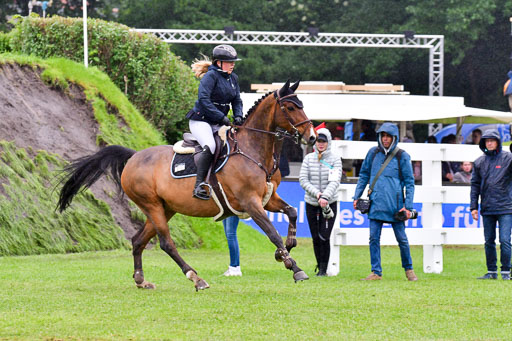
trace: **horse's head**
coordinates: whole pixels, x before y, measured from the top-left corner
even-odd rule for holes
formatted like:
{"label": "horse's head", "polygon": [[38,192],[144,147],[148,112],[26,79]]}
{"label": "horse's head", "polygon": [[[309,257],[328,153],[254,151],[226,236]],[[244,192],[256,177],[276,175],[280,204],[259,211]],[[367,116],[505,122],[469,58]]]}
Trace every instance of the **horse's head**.
{"label": "horse's head", "polygon": [[288,80],[281,89],[275,91],[274,96],[277,102],[278,106],[275,113],[275,122],[277,126],[295,137],[297,141],[301,140],[302,143],[312,145],[316,142],[316,134],[312,123],[303,111],[303,103],[298,98],[294,91],[299,87],[300,80],[290,86],[290,80]]}

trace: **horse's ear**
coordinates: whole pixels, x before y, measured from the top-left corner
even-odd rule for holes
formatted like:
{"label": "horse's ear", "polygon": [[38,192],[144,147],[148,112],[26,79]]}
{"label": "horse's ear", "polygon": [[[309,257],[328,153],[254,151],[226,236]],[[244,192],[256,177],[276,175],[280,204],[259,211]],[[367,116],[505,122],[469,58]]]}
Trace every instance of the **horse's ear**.
{"label": "horse's ear", "polygon": [[279,91],[280,96],[285,96],[288,92],[288,91],[290,84],[290,79],[288,79],[281,89]]}
{"label": "horse's ear", "polygon": [[291,91],[292,89],[292,92],[295,92],[299,85],[300,82],[300,78],[298,81],[293,84],[290,88]]}

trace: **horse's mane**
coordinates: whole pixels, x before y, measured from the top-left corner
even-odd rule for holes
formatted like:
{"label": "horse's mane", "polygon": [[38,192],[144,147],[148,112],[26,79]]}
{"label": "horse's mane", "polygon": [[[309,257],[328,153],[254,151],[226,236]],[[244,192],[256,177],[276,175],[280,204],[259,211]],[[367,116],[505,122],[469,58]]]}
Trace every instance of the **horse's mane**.
{"label": "horse's mane", "polygon": [[253,106],[248,110],[247,114],[244,119],[244,121],[248,118],[250,114],[254,112],[257,106],[266,98],[271,94],[273,94],[273,91],[270,91],[262,96],[261,98],[254,102]]}
{"label": "horse's mane", "polygon": [[194,60],[192,65],[191,66],[192,70],[197,78],[201,78],[207,73],[208,69],[208,67],[213,64],[212,63],[210,59],[206,56],[202,54],[202,59],[196,59]]}

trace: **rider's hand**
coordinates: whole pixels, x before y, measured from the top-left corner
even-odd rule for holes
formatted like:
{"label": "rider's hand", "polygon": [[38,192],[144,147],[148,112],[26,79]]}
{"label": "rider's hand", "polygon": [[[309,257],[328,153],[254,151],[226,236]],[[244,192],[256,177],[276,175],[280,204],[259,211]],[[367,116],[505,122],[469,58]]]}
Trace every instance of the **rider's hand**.
{"label": "rider's hand", "polygon": [[234,124],[238,126],[242,125],[243,121],[243,118],[240,116],[235,116],[234,119]]}
{"label": "rider's hand", "polygon": [[230,126],[231,124],[231,123],[228,117],[226,116],[224,116],[221,122],[222,125]]}

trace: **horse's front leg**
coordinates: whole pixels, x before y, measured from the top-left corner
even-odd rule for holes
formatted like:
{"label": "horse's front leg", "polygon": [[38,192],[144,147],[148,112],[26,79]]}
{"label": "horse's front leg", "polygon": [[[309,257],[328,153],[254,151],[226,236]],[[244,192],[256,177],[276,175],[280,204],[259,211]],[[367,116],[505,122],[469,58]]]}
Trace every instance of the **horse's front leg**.
{"label": "horse's front leg", "polygon": [[289,223],[286,242],[285,243],[287,251],[290,252],[292,248],[297,247],[296,233],[297,229],[296,226],[297,214],[297,210],[293,207],[288,204],[274,191],[269,201],[265,207],[266,210],[273,212],[280,212],[286,214],[288,218]]}
{"label": "horse's front leg", "polygon": [[285,248],[282,239],[268,218],[261,204],[253,201],[245,210],[253,219],[256,223],[266,234],[274,245],[276,245],[277,249],[275,253],[275,257],[277,261],[283,262],[286,268],[293,271],[293,277],[296,282],[309,279],[306,273],[298,267],[294,259],[290,256],[288,251]]}

